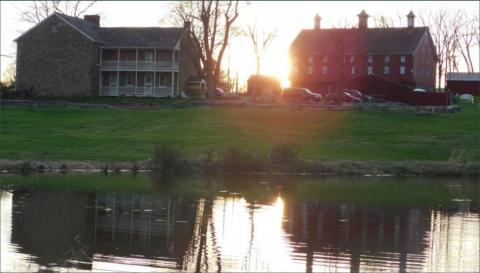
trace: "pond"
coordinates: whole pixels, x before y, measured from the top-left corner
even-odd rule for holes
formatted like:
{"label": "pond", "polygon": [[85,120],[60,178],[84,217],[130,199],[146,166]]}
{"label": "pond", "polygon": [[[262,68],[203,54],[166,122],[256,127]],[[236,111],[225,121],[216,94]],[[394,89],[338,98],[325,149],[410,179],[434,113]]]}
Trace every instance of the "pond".
{"label": "pond", "polygon": [[[147,176],[114,175],[104,176],[50,176],[41,175],[30,177],[2,177],[1,206],[1,272],[64,271],[195,271],[199,272],[280,271],[295,272],[426,271],[430,272],[465,271],[479,271],[480,191],[478,182],[474,180],[379,177],[321,177],[255,176],[232,179],[222,178],[204,180],[158,181]],[[89,182],[102,186],[88,190]],[[7,184],[23,185],[13,187]]]}

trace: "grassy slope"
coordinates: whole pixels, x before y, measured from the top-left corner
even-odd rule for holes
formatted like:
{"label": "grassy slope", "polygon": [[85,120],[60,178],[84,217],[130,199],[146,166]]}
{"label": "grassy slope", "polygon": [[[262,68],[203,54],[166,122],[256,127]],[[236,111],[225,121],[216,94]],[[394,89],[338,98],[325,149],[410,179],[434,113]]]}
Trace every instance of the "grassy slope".
{"label": "grassy slope", "polygon": [[301,155],[306,159],[321,160],[350,159],[355,160],[448,160],[452,152],[465,149],[465,159],[478,161],[480,154],[480,107],[471,105],[463,105],[462,112],[453,114],[437,114],[424,116],[402,113],[332,111],[311,109],[306,110],[236,108],[191,108],[144,110],[118,110],[47,108],[5,107],[0,108],[0,158],[17,159],[44,159],[97,160],[143,160],[150,157],[155,145],[162,144],[174,145],[184,150],[190,157],[199,157],[209,148],[219,151],[235,146],[266,154],[270,151],[272,142],[289,141],[297,143],[301,148]]}

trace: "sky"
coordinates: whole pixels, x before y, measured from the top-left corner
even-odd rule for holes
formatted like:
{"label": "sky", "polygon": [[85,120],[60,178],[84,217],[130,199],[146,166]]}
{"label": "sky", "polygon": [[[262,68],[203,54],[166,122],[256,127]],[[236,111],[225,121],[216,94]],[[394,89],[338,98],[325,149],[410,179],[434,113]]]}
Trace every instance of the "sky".
{"label": "sky", "polygon": [[[418,16],[421,12],[443,8],[452,10],[462,7],[472,14],[479,14],[480,2],[476,1],[463,2],[459,1],[361,1],[309,1],[305,2],[293,1],[252,1],[248,5],[244,2],[237,23],[238,27],[246,29],[248,25],[256,24],[258,30],[272,31],[276,29],[277,35],[265,55],[262,65],[262,74],[272,75],[281,79],[283,86],[288,85],[288,72],[289,68],[288,49],[292,41],[301,30],[307,28],[313,28],[313,18],[317,13],[322,17],[321,28],[327,28],[346,24],[357,24],[358,19],[356,15],[363,9],[371,16],[384,16],[394,18],[397,25],[406,26],[406,15],[411,9]],[[89,10],[88,14],[101,14],[101,26],[112,27],[128,26],[135,27],[158,26],[170,26],[164,22],[168,15],[168,3],[159,1],[100,1]],[[0,0],[1,14],[1,75],[3,80],[6,68],[14,61],[16,49],[14,39],[33,26],[19,20],[19,12],[30,3],[26,1],[6,2]],[[245,82],[249,75],[255,73],[255,61],[253,49],[247,37],[234,37],[224,58],[223,65],[234,77],[238,72],[240,83]],[[479,63],[478,47],[474,52],[475,66],[478,72]],[[370,17],[369,26],[373,26],[373,21]],[[416,25],[420,25],[417,19]]]}

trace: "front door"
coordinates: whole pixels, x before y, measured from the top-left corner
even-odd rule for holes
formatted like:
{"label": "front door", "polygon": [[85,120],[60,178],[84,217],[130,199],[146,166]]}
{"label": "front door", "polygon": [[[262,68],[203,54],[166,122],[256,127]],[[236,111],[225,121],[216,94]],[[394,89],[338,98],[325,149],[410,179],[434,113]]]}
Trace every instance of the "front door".
{"label": "front door", "polygon": [[152,95],[153,87],[153,78],[152,73],[145,73],[144,81],[145,95],[146,96],[150,96]]}

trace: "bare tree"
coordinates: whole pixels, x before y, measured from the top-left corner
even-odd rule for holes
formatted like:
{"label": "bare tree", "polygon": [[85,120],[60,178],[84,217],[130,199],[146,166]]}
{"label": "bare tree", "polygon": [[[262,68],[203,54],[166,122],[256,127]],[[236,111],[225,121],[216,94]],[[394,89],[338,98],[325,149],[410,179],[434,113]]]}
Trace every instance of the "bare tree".
{"label": "bare tree", "polygon": [[277,35],[277,29],[270,31],[262,31],[260,36],[258,30],[255,23],[255,25],[247,27],[247,35],[251,42],[253,47],[256,60],[256,75],[260,75],[261,62],[267,49],[271,44]]}
{"label": "bare tree", "polygon": [[435,45],[438,60],[437,67],[437,86],[440,87],[442,83],[446,80],[445,76],[447,72],[458,71],[461,58],[465,61],[467,67],[467,71],[474,72],[473,62],[471,54],[471,50],[478,44],[478,16],[473,18],[469,18],[466,11],[462,9],[454,10],[447,10],[442,8],[438,10],[427,12],[421,12],[419,17],[421,22],[424,25],[429,27]]}
{"label": "bare tree", "polygon": [[477,15],[471,18],[463,9],[460,14],[462,19],[459,31],[457,36],[456,34],[456,43],[458,44],[459,50],[467,67],[467,72],[475,72],[475,69],[473,63],[471,51],[476,46],[478,46],[479,24],[479,16]]}
{"label": "bare tree", "polygon": [[36,24],[42,21],[53,13],[56,12],[75,17],[79,17],[91,8],[97,1],[32,1],[30,5],[24,10],[20,10],[20,20],[29,23]]}
{"label": "bare tree", "polygon": [[388,17],[386,17],[382,15],[383,16],[373,16],[373,19],[375,27],[382,28],[391,28],[395,26],[394,21],[392,18]]}
{"label": "bare tree", "polygon": [[208,0],[196,1],[190,0],[186,1],[173,2],[170,9],[174,18],[172,19],[178,24],[187,22],[191,22],[191,29],[190,33],[193,41],[199,53],[202,66],[203,73],[207,83],[208,97],[213,99],[215,90],[221,75],[221,65],[224,54],[230,38],[235,31],[234,23],[239,15],[239,2],[235,0],[222,1],[216,0]]}

